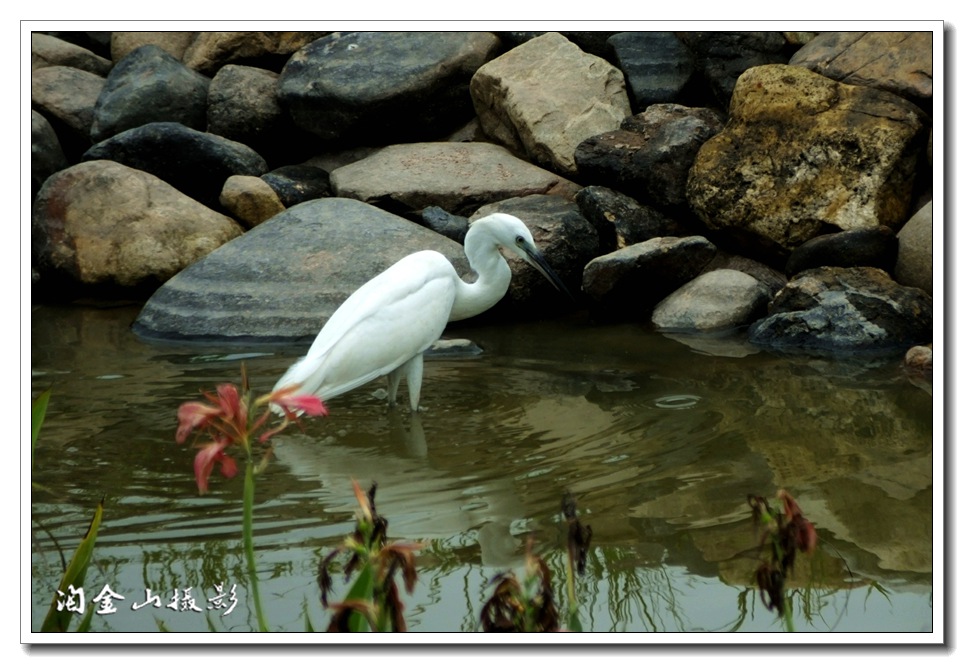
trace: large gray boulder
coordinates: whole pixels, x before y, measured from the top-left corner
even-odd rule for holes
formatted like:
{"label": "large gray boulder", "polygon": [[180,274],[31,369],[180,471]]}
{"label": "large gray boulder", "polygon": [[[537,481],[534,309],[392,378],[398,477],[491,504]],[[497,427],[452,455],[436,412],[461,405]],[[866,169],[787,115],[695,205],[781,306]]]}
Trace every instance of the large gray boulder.
{"label": "large gray boulder", "polygon": [[314,337],[339,305],[361,285],[403,257],[418,250],[433,249],[445,254],[462,274],[468,269],[461,245],[409,221],[355,200],[336,198],[312,200],[293,207],[258,226],[182,271],[155,292],[134,322],[134,331],[145,337],[163,339],[220,340],[307,340]]}
{"label": "large gray boulder", "polygon": [[336,196],[358,199],[401,214],[417,212],[431,206],[436,206],[454,214],[469,215],[482,205],[513,197],[535,194],[556,194],[566,197],[574,195],[579,187],[567,179],[516,157],[503,147],[489,143],[464,143],[435,142],[391,145],[368,157],[335,169],[331,174],[331,184]]}

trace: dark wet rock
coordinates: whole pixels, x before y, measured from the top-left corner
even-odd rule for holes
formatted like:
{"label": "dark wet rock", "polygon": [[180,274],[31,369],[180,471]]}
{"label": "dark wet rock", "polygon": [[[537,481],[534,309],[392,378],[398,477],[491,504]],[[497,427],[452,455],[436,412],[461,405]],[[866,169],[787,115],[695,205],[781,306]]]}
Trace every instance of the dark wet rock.
{"label": "dark wet rock", "polygon": [[58,39],[91,52],[100,57],[109,59],[111,56],[110,48],[112,32],[102,31],[82,31],[72,30],[70,31],[44,31],[34,34],[44,34]]}
{"label": "dark wet rock", "polygon": [[877,267],[892,274],[896,260],[898,244],[896,235],[887,226],[870,229],[860,229],[819,236],[807,241],[792,251],[787,261],[786,270],[787,275],[792,276],[805,270],[823,266],[854,267],[862,266]]}
{"label": "dark wet rock", "polygon": [[679,100],[682,92],[696,70],[695,56],[674,32],[624,32],[609,36],[608,43],[612,49],[614,62],[625,75],[630,101],[635,112],[643,111],[652,104],[674,102]]}
{"label": "dark wet rock", "polygon": [[894,275],[896,280],[903,285],[920,288],[929,294],[933,294],[933,206],[930,201],[916,213],[911,218],[897,234],[899,244]]}
{"label": "dark wet rock", "polygon": [[109,159],[153,174],[207,206],[216,209],[225,180],[232,175],[262,175],[268,168],[263,158],[245,145],[211,134],[194,130],[178,123],[156,122],[125,131],[93,146],[84,155],[85,160]]}
{"label": "dark wet rock", "polygon": [[753,277],[744,272],[728,269],[721,269],[704,273],[682,286],[657,304],[653,312],[652,321],[659,329],[670,330],[698,331],[732,329],[746,325],[756,320],[765,313],[769,295],[766,287]]}
{"label": "dark wet rock", "polygon": [[310,156],[314,142],[297,130],[278,102],[276,94],[278,74],[264,69],[239,65],[227,65],[217,72],[210,84],[207,101],[207,132],[247,145],[271,163],[288,164],[301,161]]}
{"label": "dark wet rock", "polygon": [[44,181],[55,172],[67,168],[68,163],[55,132],[45,117],[36,111],[31,111],[31,195],[36,195]]}
{"label": "dark wet rock", "polygon": [[[504,212],[515,216],[524,222],[529,229],[537,247],[573,295],[578,295],[583,266],[599,253],[598,236],[592,226],[580,213],[577,204],[556,196],[536,194],[503,200],[480,208],[470,219],[478,219],[494,212]],[[514,275],[507,294],[493,310],[494,315],[510,314],[520,318],[551,314],[572,309],[577,303],[558,291],[541,274],[518,257],[512,255],[506,257]]]}
{"label": "dark wet rock", "polygon": [[599,311],[618,317],[639,318],[650,312],[654,305],[681,286],[697,276],[716,254],[717,248],[703,236],[693,236],[681,238],[656,238],[632,245],[594,259],[587,264],[583,274],[582,289],[593,301]]}
{"label": "dark wet rock", "polygon": [[132,51],[113,67],[97,100],[91,131],[91,140],[97,143],[126,130],[154,122],[174,122],[202,131],[206,125],[206,113],[209,79],[186,67],[182,63],[162,49],[153,45],[146,45]]}
{"label": "dark wet rock", "polygon": [[241,233],[241,228],[231,219],[203,206],[154,176],[110,161],[90,161],[62,170],[48,178],[38,195],[33,209],[32,228],[33,264],[40,274],[42,286],[48,295],[63,298],[79,292],[132,295],[149,292],[187,266]]}
{"label": "dark wet rock", "polygon": [[359,201],[337,198],[322,198],[297,205],[258,226],[182,271],[156,291],[135,321],[134,331],[149,338],[232,340],[311,340],[339,305],[361,285],[403,257],[421,249],[436,249],[451,259],[461,275],[469,269],[460,245],[427,229]]}
{"label": "dark wet rock", "polygon": [[722,120],[716,112],[706,108],[691,108],[674,104],[655,104],[644,112],[626,119],[618,130],[594,136],[580,143],[574,152],[580,178],[621,191],[643,203],[666,209],[678,210],[686,207],[686,182],[688,173],[702,145],[723,128]]}
{"label": "dark wet rock", "polygon": [[746,71],[734,92],[730,118],[724,130],[704,143],[689,174],[687,193],[691,206],[709,228],[726,233],[750,252],[776,257],[825,232],[829,226],[847,230],[885,226],[893,228],[905,220],[911,200],[916,162],[926,140],[927,130],[919,108],[897,96],[869,88],[841,84],[799,67],[772,65]]}
{"label": "dark wet rock", "polygon": [[430,206],[422,210],[420,224],[442,235],[460,243],[464,243],[464,239],[468,229],[468,218],[452,214],[437,206]]}
{"label": "dark wet rock", "polygon": [[890,92],[911,100],[924,103],[927,108],[933,95],[933,40],[931,32],[910,32],[885,31],[881,32],[828,32],[819,34],[798,50],[790,59],[789,64],[805,67],[822,75],[846,84],[867,86]]}
{"label": "dark wet rock", "polygon": [[600,240],[600,252],[605,253],[656,237],[680,236],[692,234],[683,225],[654,208],[640,204],[631,197],[606,187],[598,186],[588,186],[578,192],[575,199],[581,213],[597,230]]}
{"label": "dark wet rock", "polygon": [[331,195],[330,178],[328,172],[321,168],[309,165],[294,164],[280,167],[262,175],[261,178],[274,190],[285,207],[290,207],[309,200],[325,197]]}
{"label": "dark wet rock", "polygon": [[331,174],[332,188],[336,195],[361,200],[402,215],[417,214],[426,207],[438,206],[454,214],[471,215],[479,206],[507,198],[539,193],[557,194],[564,197],[574,196],[579,187],[563,177],[515,157],[505,148],[489,143],[453,143],[441,142],[391,145],[365,158],[336,169]]}
{"label": "dark wet rock", "polygon": [[753,67],[771,64],[785,64],[789,57],[785,50],[787,42],[784,33],[778,32],[685,32],[679,33],[681,39],[697,57],[697,68],[708,85],[720,109],[727,109],[737,81],[744,72]]}
{"label": "dark wet rock", "polygon": [[422,140],[439,137],[465,123],[472,115],[472,106],[468,91],[469,80],[479,67],[495,55],[499,40],[491,33],[375,32],[336,33],[320,38],[296,52],[282,70],[278,88],[279,98],[296,125],[326,141],[373,145],[409,140]]}
{"label": "dark wet rock", "polygon": [[102,77],[106,77],[114,64],[109,59],[99,56],[87,48],[68,42],[53,36],[38,32],[31,32],[31,69],[34,70],[50,66],[66,66],[89,72]]}
{"label": "dark wet rock", "polygon": [[814,269],[802,273],[788,283],[771,303],[768,316],[750,326],[749,338],[752,343],[778,348],[792,348],[836,351],[889,350],[932,341],[932,298],[920,289],[899,286],[881,269],[866,267],[843,268],[831,267]]}
{"label": "dark wet rock", "polygon": [[46,117],[59,138],[62,149],[70,162],[74,163],[91,144],[90,132],[94,114],[94,107],[106,80],[98,75],[72,67],[60,66],[49,66],[34,71],[31,76],[31,107]]}
{"label": "dark wet rock", "polygon": [[599,133],[614,130],[631,111],[622,73],[606,61],[587,53],[558,33],[546,33],[528,41],[480,67],[472,78],[470,89],[476,113],[485,134],[498,143],[546,168],[569,175],[576,174],[574,150],[582,141]]}

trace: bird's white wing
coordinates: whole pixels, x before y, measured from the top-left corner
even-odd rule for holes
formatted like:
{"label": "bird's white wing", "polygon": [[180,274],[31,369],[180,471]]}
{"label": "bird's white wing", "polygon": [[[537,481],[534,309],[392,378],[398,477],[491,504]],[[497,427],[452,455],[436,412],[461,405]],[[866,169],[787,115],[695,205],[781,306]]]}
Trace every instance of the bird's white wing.
{"label": "bird's white wing", "polygon": [[329,398],[348,391],[388,373],[430,346],[443,332],[455,297],[457,274],[446,258],[437,252],[423,251],[407,256],[359,288],[335,312],[320,332],[306,356],[290,368],[277,384],[274,389],[297,383],[302,385],[302,391]]}

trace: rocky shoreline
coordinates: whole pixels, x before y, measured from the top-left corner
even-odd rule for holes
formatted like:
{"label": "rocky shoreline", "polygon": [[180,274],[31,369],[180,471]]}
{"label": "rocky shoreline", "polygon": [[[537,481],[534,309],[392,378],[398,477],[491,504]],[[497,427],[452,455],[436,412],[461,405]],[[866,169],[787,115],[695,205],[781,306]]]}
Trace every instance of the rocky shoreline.
{"label": "rocky shoreline", "polygon": [[460,242],[469,221],[498,209],[519,216],[578,299],[567,302],[519,262],[507,298],[489,315],[519,318],[587,310],[597,318],[646,321],[668,333],[715,335],[740,329],[759,347],[839,352],[904,350],[932,341],[932,42],[930,33],[269,33],[72,33],[32,34],[32,292],[35,302],[88,298],[146,300],[134,330],[147,337],[185,339],[299,339],[312,337],[341,300],[375,273],[412,251],[435,247],[465,271]]}

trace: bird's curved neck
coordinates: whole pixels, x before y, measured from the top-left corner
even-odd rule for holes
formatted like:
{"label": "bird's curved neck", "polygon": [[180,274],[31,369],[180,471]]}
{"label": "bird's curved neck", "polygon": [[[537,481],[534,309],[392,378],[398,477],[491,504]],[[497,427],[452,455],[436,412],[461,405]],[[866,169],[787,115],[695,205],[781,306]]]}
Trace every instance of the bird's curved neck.
{"label": "bird's curved neck", "polygon": [[465,245],[465,252],[470,265],[479,277],[473,283],[467,283],[460,278],[454,304],[449,317],[450,321],[460,320],[480,314],[493,306],[500,301],[507,291],[511,278],[511,269],[492,238],[467,235]]}

